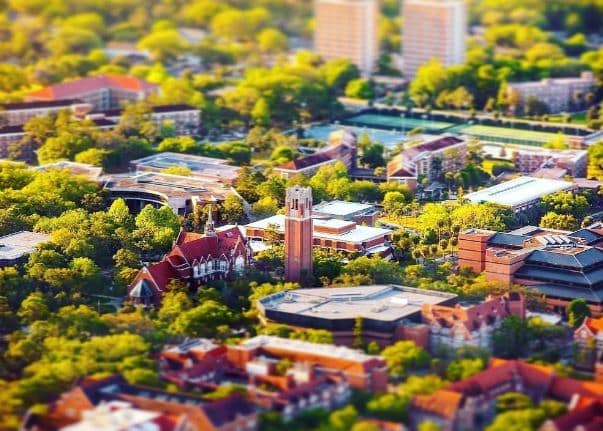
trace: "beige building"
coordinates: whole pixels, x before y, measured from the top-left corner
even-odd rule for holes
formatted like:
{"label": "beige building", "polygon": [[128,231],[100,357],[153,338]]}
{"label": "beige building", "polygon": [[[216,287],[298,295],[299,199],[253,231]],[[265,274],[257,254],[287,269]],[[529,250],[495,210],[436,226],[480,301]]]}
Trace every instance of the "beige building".
{"label": "beige building", "polygon": [[316,52],[327,60],[341,58],[348,59],[358,66],[364,76],[369,76],[372,72],[377,61],[379,53],[378,28],[379,10],[379,0],[315,0],[315,15],[316,23],[314,44]]}
{"label": "beige building", "polygon": [[509,83],[507,89],[508,97],[524,108],[527,101],[532,98],[546,104],[550,113],[557,113],[570,110],[574,107],[572,104],[577,102],[595,87],[596,81],[593,72],[582,72],[579,77],[559,78],[546,78],[539,81],[534,81],[518,83]]}
{"label": "beige building", "polygon": [[448,66],[464,63],[466,50],[465,41],[467,23],[465,2],[461,0],[405,0],[403,8],[403,67],[404,75],[408,78],[414,78],[419,67],[433,58],[437,58],[444,66]]}

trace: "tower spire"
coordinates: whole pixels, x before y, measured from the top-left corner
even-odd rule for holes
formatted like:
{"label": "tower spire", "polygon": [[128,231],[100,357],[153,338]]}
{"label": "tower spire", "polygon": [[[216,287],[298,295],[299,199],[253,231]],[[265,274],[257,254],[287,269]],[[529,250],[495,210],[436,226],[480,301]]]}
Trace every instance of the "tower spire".
{"label": "tower spire", "polygon": [[215,225],[213,219],[212,211],[213,203],[210,203],[209,206],[208,217],[205,226],[204,232],[205,236],[215,236],[216,234],[215,229]]}

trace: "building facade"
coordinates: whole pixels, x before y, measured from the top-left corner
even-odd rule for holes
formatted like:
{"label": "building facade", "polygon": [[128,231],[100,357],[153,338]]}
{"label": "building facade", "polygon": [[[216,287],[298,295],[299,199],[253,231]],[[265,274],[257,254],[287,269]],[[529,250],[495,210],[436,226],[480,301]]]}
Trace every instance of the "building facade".
{"label": "building facade", "polygon": [[558,169],[564,171],[565,175],[569,175],[575,178],[582,178],[586,177],[586,169],[588,161],[588,155],[586,150],[555,150],[536,147],[530,148],[519,148],[513,149],[512,161],[519,172],[525,175],[529,175],[543,170]]}
{"label": "building facade", "polygon": [[603,242],[603,231],[596,229],[583,229],[573,232],[556,231],[532,227],[527,227],[508,233],[471,229],[459,234],[459,267],[469,268],[477,273],[484,272],[487,280],[509,284],[513,283],[527,286],[545,296],[546,304],[553,311],[564,315],[567,305],[574,299],[581,298],[587,302],[595,316],[603,314],[603,278],[601,274],[603,266],[603,251],[600,247]]}
{"label": "building facade", "polygon": [[126,102],[134,102],[144,100],[149,96],[158,92],[158,86],[133,76],[112,74],[99,75],[81,78],[70,81],[49,86],[27,94],[25,98],[26,102],[45,102],[69,99],[77,99],[92,106],[96,110],[105,110],[119,108]]}
{"label": "building facade", "polygon": [[315,51],[325,59],[329,60],[341,58],[347,59],[358,66],[363,75],[369,76],[375,68],[379,55],[378,25],[379,19],[379,0],[314,0],[314,14],[316,22],[314,38]]}
{"label": "building facade", "polygon": [[274,168],[275,172],[285,179],[301,174],[309,177],[313,175],[323,166],[333,165],[340,161],[349,170],[353,169],[355,165],[357,153],[357,142],[356,135],[346,130],[341,130],[330,133],[326,147],[313,154],[307,156],[292,160],[280,166]]}
{"label": "building facade", "polygon": [[255,431],[259,429],[259,418],[253,405],[240,394],[233,394],[214,401],[208,401],[200,397],[187,394],[166,391],[146,386],[128,384],[122,376],[115,375],[104,378],[87,378],[77,383],[74,387],[46,406],[45,411],[39,410],[27,414],[21,427],[22,431],[57,431],[61,430],[82,431],[96,430],[111,431],[135,430],[164,431]]}
{"label": "building facade", "polygon": [[24,125],[30,118],[39,117],[54,115],[62,111],[67,111],[78,117],[82,116],[91,111],[92,106],[79,100],[67,99],[63,100],[11,103],[0,104],[0,125],[7,125],[11,126]]}
{"label": "building facade", "polygon": [[408,78],[414,78],[419,67],[434,58],[438,60],[445,66],[450,66],[464,63],[466,47],[465,40],[467,29],[467,22],[465,1],[459,0],[404,0],[402,16],[404,21],[402,52],[403,58],[403,73]]}
{"label": "building facade", "polygon": [[510,292],[498,297],[492,297],[481,303],[468,306],[457,305],[453,307],[441,305],[424,304],[422,308],[422,321],[430,327],[430,345],[431,351],[437,351],[438,347],[443,346],[454,349],[466,346],[470,346],[488,349],[492,348],[492,333],[499,328],[504,318],[514,315],[525,320],[526,307],[525,298],[521,294]]}
{"label": "building facade", "polygon": [[244,237],[237,226],[218,229],[214,227],[210,211],[205,233],[203,235],[182,231],[177,238],[171,251],[160,261],[147,267],[143,267],[128,288],[127,299],[136,304],[147,306],[158,306],[164,294],[170,290],[170,281],[175,280],[185,283],[191,291],[197,289],[209,280],[218,279],[226,279],[244,271],[251,261],[251,252]]}
{"label": "building facade", "polygon": [[441,180],[446,172],[457,172],[465,166],[467,161],[467,144],[466,140],[450,135],[445,135],[406,148],[387,165],[387,177],[389,181],[406,184],[414,190],[420,177],[424,177],[431,181]]}
{"label": "building facade", "polygon": [[514,83],[509,83],[507,89],[507,96],[515,103],[516,107],[525,107],[526,103],[532,98],[545,104],[548,108],[550,113],[557,113],[570,110],[575,106],[572,106],[587,94],[593,90],[596,85],[596,81],[593,72],[583,72],[579,77],[567,78],[547,78],[537,81]]}
{"label": "building facade", "polygon": [[308,187],[297,187],[287,188],[285,203],[285,230],[284,234],[285,254],[285,278],[287,281],[302,282],[309,279],[312,275],[313,220],[312,219],[312,189]]}

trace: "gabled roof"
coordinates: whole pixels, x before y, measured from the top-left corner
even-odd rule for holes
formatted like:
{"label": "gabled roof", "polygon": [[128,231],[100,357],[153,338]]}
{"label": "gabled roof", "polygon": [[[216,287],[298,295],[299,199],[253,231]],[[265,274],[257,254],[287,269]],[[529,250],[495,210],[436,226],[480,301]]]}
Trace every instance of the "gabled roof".
{"label": "gabled roof", "polygon": [[596,264],[603,263],[603,250],[595,247],[588,247],[576,253],[567,253],[557,249],[550,249],[536,250],[531,253],[526,260],[526,263],[538,263],[556,266],[560,266],[579,270]]}
{"label": "gabled roof", "polygon": [[278,167],[281,169],[290,170],[300,170],[326,162],[333,160],[332,156],[325,152],[321,152],[290,161]]}
{"label": "gabled roof", "polygon": [[598,431],[603,429],[603,401],[599,400],[590,400],[582,405],[576,407],[563,415],[549,421],[554,425],[554,429],[562,431],[579,429],[585,431]]}
{"label": "gabled roof", "polygon": [[570,237],[579,238],[585,241],[587,245],[591,245],[597,243],[603,239],[603,235],[593,230],[587,228],[583,228],[568,235]]}
{"label": "gabled roof", "polygon": [[93,76],[81,78],[66,82],[49,86],[37,91],[32,92],[27,95],[28,98],[45,100],[68,99],[75,98],[84,93],[88,93],[103,88],[117,89],[135,92],[144,91],[154,91],[157,86],[134,76],[113,74],[102,74]]}
{"label": "gabled roof", "polygon": [[601,317],[597,319],[589,317],[585,317],[584,324],[595,334],[596,334],[603,331],[603,317]]}
{"label": "gabled roof", "polygon": [[443,389],[437,391],[430,395],[417,395],[412,400],[411,409],[416,409],[422,412],[451,420],[455,417],[460,407],[463,395],[460,393]]}

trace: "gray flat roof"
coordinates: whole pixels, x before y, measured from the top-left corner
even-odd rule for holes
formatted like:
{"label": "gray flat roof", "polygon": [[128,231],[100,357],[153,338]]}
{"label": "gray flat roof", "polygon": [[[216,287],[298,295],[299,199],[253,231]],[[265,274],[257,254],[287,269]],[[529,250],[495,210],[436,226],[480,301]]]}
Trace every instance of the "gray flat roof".
{"label": "gray flat roof", "polygon": [[313,212],[318,213],[336,216],[342,216],[344,217],[371,210],[375,208],[375,206],[371,204],[335,200],[335,201],[326,202],[313,206]]}
{"label": "gray flat roof", "polygon": [[292,290],[281,292],[263,298],[259,301],[265,310],[272,310],[286,313],[326,319],[354,319],[359,316],[366,319],[388,322],[394,322],[416,313],[421,310],[423,304],[439,304],[457,298],[454,294],[395,285],[374,285],[368,286],[317,288]]}
{"label": "gray flat roof", "polygon": [[504,206],[514,207],[531,202],[544,196],[558,192],[571,189],[573,187],[572,183],[565,181],[522,176],[506,182],[465,195],[465,198],[474,203],[488,202]]}
{"label": "gray flat roof", "polygon": [[0,260],[15,260],[20,258],[26,254],[32,253],[38,245],[50,240],[50,236],[46,234],[42,233],[26,231],[22,231],[1,237],[0,238]]}
{"label": "gray flat roof", "polygon": [[179,166],[184,166],[191,170],[193,175],[215,177],[230,180],[236,179],[238,175],[239,167],[229,165],[227,160],[216,158],[169,152],[165,152],[156,154],[143,158],[131,161],[130,164],[140,170],[150,169],[153,170],[162,170],[170,167]]}

